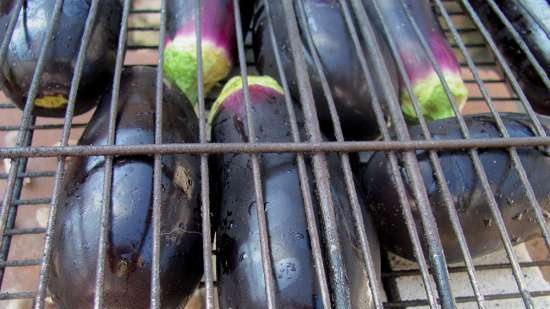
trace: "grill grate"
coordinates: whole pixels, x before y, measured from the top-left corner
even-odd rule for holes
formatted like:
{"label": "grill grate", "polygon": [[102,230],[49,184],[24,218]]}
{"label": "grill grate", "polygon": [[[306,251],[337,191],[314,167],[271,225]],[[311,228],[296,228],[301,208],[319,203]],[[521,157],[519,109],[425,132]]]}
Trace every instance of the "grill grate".
{"label": "grill grate", "polygon": [[[71,137],[78,137],[89,116],[72,117],[87,45],[90,40],[93,22],[98,13],[98,0],[93,0],[74,71],[66,116],[62,122],[32,117],[32,110],[49,43],[53,36],[53,25],[59,21],[63,0],[56,0],[54,9],[23,111],[17,124],[2,116],[0,120],[0,135],[17,133],[16,143],[11,147],[0,148],[0,158],[12,158],[9,171],[0,174],[0,185],[4,194],[0,217],[0,233],[2,240],[0,251],[0,300],[32,299],[34,309],[45,308],[52,253],[56,212],[62,187],[65,165],[71,156],[106,155],[102,201],[110,201],[114,157],[121,155],[154,155],[153,238],[153,270],[151,278],[151,308],[161,308],[160,288],[161,156],[189,152],[200,156],[202,214],[210,214],[209,156],[218,153],[250,153],[257,204],[263,205],[262,178],[258,154],[269,152],[295,152],[321,300],[325,308],[346,308],[340,297],[331,297],[331,287],[337,286],[345,290],[348,284],[342,272],[343,259],[337,234],[335,212],[330,189],[327,152],[338,152],[346,185],[346,193],[351,202],[360,249],[364,257],[375,308],[433,307],[454,308],[473,303],[476,308],[488,308],[491,301],[520,298],[525,308],[536,308],[535,298],[550,296],[550,290],[533,290],[528,288],[524,271],[530,268],[550,266],[550,260],[519,261],[479,155],[484,148],[505,148],[525,190],[547,250],[550,249],[550,237],[544,211],[538,203],[516,148],[550,146],[550,140],[493,38],[467,0],[434,0],[433,4],[453,47],[459,56],[466,83],[480,92],[470,96],[466,109],[490,111],[503,138],[473,139],[446,82],[442,80],[464,138],[452,140],[433,140],[424,117],[419,118],[424,140],[411,140],[395,94],[385,88],[379,94],[371,89],[374,97],[373,104],[382,136],[378,141],[345,141],[330,89],[308,31],[306,43],[300,41],[297,17],[304,15],[304,9],[300,4],[295,11],[292,1],[282,0],[287,22],[276,26],[288,31],[297,76],[301,107],[304,112],[309,140],[301,140],[286,77],[277,48],[275,54],[285,95],[293,142],[283,143],[255,143],[247,78],[254,64],[246,53],[251,47],[243,35],[240,12],[236,9],[237,50],[239,63],[233,72],[243,77],[250,142],[229,144],[208,142],[207,108],[213,99],[204,97],[202,59],[198,57],[198,88],[199,144],[162,144],[162,70],[166,17],[166,0],[160,0],[160,9],[132,8],[132,0],[123,0],[124,8],[116,60],[107,146],[70,145]],[[354,183],[350,155],[366,151],[384,151],[388,153],[392,174],[417,259],[414,269],[394,270],[388,261],[380,283],[377,278]],[[505,249],[506,262],[478,265],[471,256],[438,155],[441,150],[463,150],[470,156]],[[155,54],[157,71],[156,98],[155,143],[151,145],[114,145],[120,78],[123,67],[141,64],[128,61],[130,53],[148,52]],[[361,0],[340,0],[341,6],[366,79],[371,86],[373,79],[388,80],[389,75]],[[427,150],[444,199],[446,210],[464,257],[464,264],[460,266],[447,265],[438,233],[432,233],[437,227],[415,153],[419,149]],[[302,46],[308,46],[320,76],[334,126],[336,141],[323,142]],[[210,216],[202,216],[205,306],[210,309],[217,308],[217,303]],[[260,234],[261,254],[266,286],[267,308],[276,309],[276,286],[268,241],[266,213],[262,207],[256,207]],[[103,307],[104,272],[110,213],[110,203],[104,203],[101,214],[100,244],[97,264],[94,301],[97,309]],[[483,294],[478,274],[484,270],[512,270],[517,293]],[[511,138],[499,114],[502,110],[524,110],[538,136],[526,138]],[[36,289],[22,291],[6,288],[6,273],[29,267],[38,273]],[[15,238],[36,235],[43,240],[40,257],[10,258]],[[16,227],[19,212],[26,208],[50,205],[46,227]],[[419,276],[425,290],[424,299],[401,299],[396,287],[399,278]],[[520,45],[549,89],[550,82],[543,69],[526,47],[522,39],[492,0],[487,0]],[[401,176],[401,160],[411,180],[415,202],[420,212],[422,229],[417,229]],[[466,273],[472,296],[454,296],[450,278],[457,273]],[[418,115],[421,111],[394,44],[390,39],[390,49]],[[322,223],[317,221],[305,163],[311,157],[313,164],[314,188],[319,197]],[[29,197],[24,195],[26,178],[38,183],[51,183],[47,196]],[[443,74],[419,29],[413,27],[440,80]],[[0,46],[0,63],[4,63],[10,37],[17,18],[12,18],[7,26],[5,39]],[[61,131],[58,146],[40,145],[37,136]],[[132,19],[145,14],[160,16],[158,25],[132,25]],[[29,170],[29,162],[43,162],[49,158],[55,159],[55,170]],[[200,40],[201,10],[195,10],[197,55],[202,55]],[[142,43],[135,39],[144,33],[153,33],[158,43]],[[323,253],[319,230],[335,249]],[[273,46],[278,46],[272,21],[268,17],[268,26]],[[10,114],[15,106],[10,103],[1,103],[0,109]],[[392,138],[385,119],[389,119],[397,139]],[[496,96],[493,89],[504,89],[506,96]],[[21,11],[24,0],[18,0],[15,10]],[[270,0],[261,0],[269,13]],[[389,102],[386,115],[380,102]],[[367,59],[375,59],[373,67],[367,65]],[[427,243],[428,251],[421,250],[421,243]],[[497,66],[502,69],[503,75],[494,73]],[[239,0],[233,0],[235,8],[239,8]],[[360,39],[371,44],[361,45]],[[409,19],[416,24],[407,10]]]}

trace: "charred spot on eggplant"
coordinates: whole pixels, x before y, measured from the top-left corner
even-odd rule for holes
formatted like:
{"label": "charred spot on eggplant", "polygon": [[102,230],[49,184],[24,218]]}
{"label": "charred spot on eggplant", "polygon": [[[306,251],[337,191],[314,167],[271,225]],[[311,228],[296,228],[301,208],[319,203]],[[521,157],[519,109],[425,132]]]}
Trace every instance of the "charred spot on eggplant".
{"label": "charred spot on eggplant", "polygon": [[[80,48],[85,24],[91,4],[90,1],[72,0],[64,0],[58,24],[55,27],[51,43],[45,60],[43,73],[40,79],[38,90],[33,109],[33,114],[39,116],[64,117],[77,56]],[[25,104],[47,28],[53,16],[54,0],[27,0],[21,9],[0,74],[0,82],[6,95],[23,110]],[[98,13],[96,18],[92,35],[89,43],[75,106],[75,114],[84,113],[98,104],[105,89],[109,87],[113,75],[122,11],[121,1],[107,0],[100,0]],[[5,0],[0,10],[0,24],[6,25],[11,18],[16,0]],[[0,41],[5,37],[3,30],[0,34]]]}
{"label": "charred spot on eggplant", "polygon": [[[482,191],[481,183],[475,172],[471,159],[467,151],[446,151],[438,152],[441,165],[465,235],[471,255],[475,257],[496,251],[503,247],[498,231],[494,225],[491,211]],[[360,179],[366,194],[367,203],[377,223],[382,245],[405,258],[413,259],[412,245],[403,219],[399,201],[391,176],[390,168],[385,153],[375,153],[371,159],[360,168]],[[502,149],[479,149],[479,155],[490,185],[503,216],[510,237],[515,244],[540,235],[540,230],[535,220],[532,208],[524,192],[524,188],[507,151]],[[433,212],[438,224],[438,232],[441,239],[446,257],[449,262],[457,262],[462,260],[462,254],[452,228],[444,202],[427,151],[419,150],[416,154]],[[544,212],[550,212],[550,186],[546,180],[550,175],[550,157],[538,148],[530,147],[517,149],[521,161],[526,171],[536,197]],[[475,115],[464,117],[473,138],[497,138],[501,136],[494,120],[491,115]],[[509,113],[501,116],[511,137],[531,137],[535,135],[531,129],[529,118],[525,115]],[[461,131],[455,119],[447,119],[430,123],[429,128],[435,140],[462,139]],[[415,205],[410,184],[404,176],[408,196],[417,226],[421,228],[419,211]],[[412,139],[423,139],[423,134],[419,126],[409,127]],[[544,119],[545,130],[550,133],[550,123]]]}
{"label": "charred spot on eggplant", "polygon": [[[313,265],[313,258],[295,154],[287,153],[279,154],[265,153],[257,155],[260,163],[264,206],[256,203],[250,154],[219,154],[216,161],[215,169],[221,184],[220,198],[220,213],[218,233],[218,283],[221,308],[261,309],[267,307],[264,276],[261,259],[260,236],[257,218],[257,207],[265,207],[272,264],[276,283],[276,304],[282,308],[323,308],[320,299],[320,292]],[[354,223],[349,202],[346,197],[345,184],[336,157],[331,157],[330,162],[333,196],[336,209],[345,267],[350,284],[351,308],[372,308],[372,302],[368,288],[365,267],[361,252],[356,246],[359,242],[354,230]],[[250,76],[248,80],[251,104],[251,114],[254,118],[256,142],[292,142],[292,136],[282,89],[276,81],[269,77]],[[224,143],[245,142],[249,140],[241,77],[236,77],[227,83],[213,107],[209,116],[213,141]],[[377,238],[368,214],[364,214],[368,236],[375,262],[379,272],[379,255]],[[298,125],[303,129],[303,115],[297,110]],[[308,174],[310,188],[314,188],[313,175]]]}
{"label": "charred spot on eggplant", "polygon": [[[149,308],[152,261],[152,250],[153,158],[149,156],[116,156],[113,161],[113,174],[111,190],[109,231],[105,272],[104,303],[105,308]],[[94,286],[96,271],[105,166],[104,156],[76,157],[70,161],[64,183],[54,235],[57,244],[53,252],[53,262],[49,288],[61,308],[93,308]],[[200,203],[200,183],[199,158],[188,154],[162,156],[161,203],[162,211],[160,247],[160,277],[162,308],[177,308],[185,303],[199,282],[202,272],[202,237]],[[122,72],[117,118],[116,145],[153,144],[155,135],[155,89],[156,69],[135,67]],[[187,99],[173,86],[165,85],[163,100],[163,143],[193,143],[198,141],[198,121]],[[107,141],[111,97],[106,95],[97,109],[79,142],[80,145],[105,145]]]}

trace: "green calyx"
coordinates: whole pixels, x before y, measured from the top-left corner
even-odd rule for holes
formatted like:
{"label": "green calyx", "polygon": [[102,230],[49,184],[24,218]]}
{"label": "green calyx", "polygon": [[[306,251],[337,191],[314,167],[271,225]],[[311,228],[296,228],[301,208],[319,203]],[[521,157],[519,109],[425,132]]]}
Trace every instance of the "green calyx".
{"label": "green calyx", "polygon": [[[197,65],[196,44],[187,42],[182,39],[178,41],[177,39],[167,44],[164,50],[164,58],[163,67],[165,76],[170,80],[176,84],[179,89],[183,92],[194,106],[197,102]],[[205,41],[202,48],[203,70],[203,82],[205,96],[221,79],[225,78],[230,71],[232,65],[223,48],[219,48],[210,43]]]}
{"label": "green calyx", "polygon": [[[216,116],[220,108],[224,103],[226,99],[243,88],[243,82],[241,76],[235,76],[226,83],[218,97],[214,103],[209,113],[208,122],[212,123]],[[260,86],[271,89],[283,95],[283,90],[276,80],[269,76],[248,76],[247,84],[250,86]]]}
{"label": "green calyx", "polygon": [[[444,88],[437,75],[435,73],[421,81],[416,82],[413,89],[414,93],[417,98],[421,110],[426,120],[431,121],[453,117],[455,116],[454,112],[451,105]],[[468,95],[468,91],[461,77],[455,74],[446,74],[445,79],[454,98],[460,110],[462,109],[466,102]],[[403,90],[401,97],[401,108],[407,120],[415,123],[419,121],[414,108],[411,99],[406,90]]]}

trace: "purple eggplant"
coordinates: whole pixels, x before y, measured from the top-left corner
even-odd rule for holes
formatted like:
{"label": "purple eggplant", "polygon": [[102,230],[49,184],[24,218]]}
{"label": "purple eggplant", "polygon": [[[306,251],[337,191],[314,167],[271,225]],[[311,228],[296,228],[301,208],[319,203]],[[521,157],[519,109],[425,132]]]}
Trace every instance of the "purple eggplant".
{"label": "purple eggplant", "polygon": [[[45,60],[44,71],[41,77],[33,110],[33,114],[40,116],[57,117],[64,117],[77,56],[80,48],[85,24],[92,1],[72,0],[65,0],[59,21],[54,31],[53,39]],[[30,86],[48,25],[53,16],[54,0],[26,0],[17,21],[1,71],[0,82],[5,93],[19,108],[24,108]],[[120,1],[100,0],[98,13],[95,21],[94,28],[88,47],[86,57],[75,106],[75,114],[84,113],[97,105],[112,79],[114,67],[122,14],[122,7]],[[13,13],[17,0],[5,0],[0,7],[0,25],[7,25]],[[0,41],[6,32],[0,31]]]}
{"label": "purple eggplant", "polygon": [[[550,115],[550,90],[544,84],[542,79],[513,37],[511,33],[485,0],[472,0],[470,2],[485,25],[491,33],[496,43],[516,77],[526,96],[534,109],[541,114]],[[526,43],[530,51],[543,69],[546,75],[550,77],[550,33],[545,31],[549,28],[546,22],[546,30],[533,18],[532,14],[547,14],[550,10],[550,3],[546,1],[504,0],[505,1],[496,0],[495,2],[508,20]]]}
{"label": "purple eggplant", "polygon": [[[472,255],[476,257],[501,249],[502,244],[489,207],[482,190],[481,183],[475,172],[471,159],[467,151],[439,151],[440,162]],[[409,259],[413,258],[412,246],[401,213],[400,204],[391,177],[391,172],[385,153],[375,153],[371,159],[360,168],[360,177],[368,205],[375,220],[383,246],[396,253]],[[509,234],[515,245],[541,234],[539,228],[519,177],[513,166],[508,152],[502,149],[479,149],[479,156],[504,219]],[[428,152],[420,149],[416,154],[419,161],[421,171],[433,212],[438,224],[438,230],[447,260],[451,262],[462,261],[462,255],[450,222],[444,201],[434,174]],[[517,150],[538,201],[546,214],[550,212],[550,186],[547,180],[550,176],[550,157],[539,148],[517,148]],[[501,136],[493,118],[488,115],[475,115],[464,117],[470,130],[472,138],[497,138]],[[522,114],[503,114],[502,118],[511,137],[534,137],[528,117]],[[429,128],[435,140],[459,139],[463,137],[455,118],[431,122]],[[413,215],[420,228],[420,215],[412,197],[410,183],[406,181],[406,190],[412,204]],[[409,130],[413,139],[424,139],[420,126],[412,126]],[[546,131],[550,135],[550,121],[544,120]]]}
{"label": "purple eggplant", "polygon": [[[112,192],[110,204],[110,228],[107,241],[107,255],[105,263],[104,308],[125,308],[144,309],[150,307],[153,229],[151,217],[153,201],[153,158],[149,156],[116,156],[113,161]],[[49,288],[60,308],[93,308],[94,295],[105,167],[105,159],[101,156],[77,157],[70,161],[62,192],[54,237],[56,245],[53,252],[53,261]],[[202,249],[200,199],[200,162],[196,156],[184,154],[162,156],[162,190],[161,201],[162,213],[160,247],[160,272],[161,302],[163,308],[179,308],[184,305],[198,284],[202,275]],[[155,134],[155,68],[134,68],[124,70],[122,74],[117,116],[116,145],[153,144]],[[163,107],[163,143],[193,143],[198,141],[198,121],[190,104],[175,86],[164,85]],[[79,141],[79,145],[105,145],[107,141],[111,98],[108,94],[101,103]]]}
{"label": "purple eggplant", "polygon": [[[372,97],[363,71],[338,0],[305,0],[303,3],[306,19],[297,18],[306,58],[307,69],[311,80],[312,88],[322,130],[329,137],[333,137],[333,126],[325,94],[322,88],[321,78],[307,45],[306,28],[311,34],[315,50],[318,54],[334,100],[345,138],[349,140],[365,140],[376,138],[379,134],[379,130],[371,103]],[[258,70],[263,74],[279,77],[278,70],[268,24],[268,18],[262,0],[262,4],[257,7],[253,23],[253,40],[254,52]],[[281,1],[270,1],[270,7],[271,15],[283,67],[286,73],[291,93],[294,98],[299,98],[298,86],[295,73],[295,68],[285,24],[286,18]],[[385,57],[386,62],[394,87],[398,90],[398,77],[395,69],[395,65],[391,57]],[[380,89],[387,86],[375,80],[374,89]],[[390,55],[385,45],[381,45],[385,55]],[[373,65],[372,61],[367,57],[369,68]],[[296,3],[295,9],[298,13],[300,9]]]}
{"label": "purple eggplant", "polygon": [[[398,51],[400,58],[403,63],[415,95],[418,100],[422,113],[427,120],[435,120],[453,117],[454,113],[441,81],[421,44],[400,0],[363,0],[370,18],[376,22],[380,31],[380,18],[382,18]],[[463,107],[467,100],[468,92],[462,79],[460,67],[455,55],[440,27],[438,22],[431,8],[430,2],[426,0],[403,0],[426,41],[440,68],[459,108]],[[414,122],[417,118],[411,99],[402,82],[401,103],[403,114],[410,120]],[[381,16],[375,13],[374,3],[380,8]]]}
{"label": "purple eggplant", "polygon": [[[197,63],[196,52],[195,15],[196,1],[192,0],[184,1],[167,1],[167,37],[165,41],[164,60],[164,69],[166,77],[175,83],[186,95],[194,105],[197,100]],[[234,63],[236,41],[235,28],[235,12],[232,0],[202,0],[201,5],[201,31],[203,66],[203,80],[205,93],[212,89],[217,83],[228,75]],[[252,0],[243,0],[241,4],[243,31],[247,30],[252,12]]]}
{"label": "purple eggplant", "polygon": [[[322,308],[314,267],[295,153],[259,154],[262,183],[262,191],[266,210],[268,237],[276,289],[275,300],[278,308]],[[221,308],[267,308],[264,278],[261,259],[260,240],[256,211],[257,207],[253,181],[250,154],[228,154],[219,155],[216,171],[220,180],[220,222],[218,230],[218,283]],[[353,219],[338,158],[334,156],[330,160],[333,196],[336,208],[343,253],[350,286],[351,308],[372,308],[372,302],[368,288],[365,267],[360,251],[356,247],[359,241],[355,233]],[[269,77],[252,77],[248,77],[251,105],[251,114],[254,118],[256,142],[292,142],[292,136],[282,89],[275,80]],[[237,77],[229,81],[215,103],[209,118],[212,128],[212,138],[214,142],[226,143],[249,142],[247,121],[241,78]],[[379,251],[376,235],[369,217],[364,213],[370,245],[379,271]],[[303,129],[303,116],[297,113],[299,126]],[[310,173],[310,186],[314,187]]]}

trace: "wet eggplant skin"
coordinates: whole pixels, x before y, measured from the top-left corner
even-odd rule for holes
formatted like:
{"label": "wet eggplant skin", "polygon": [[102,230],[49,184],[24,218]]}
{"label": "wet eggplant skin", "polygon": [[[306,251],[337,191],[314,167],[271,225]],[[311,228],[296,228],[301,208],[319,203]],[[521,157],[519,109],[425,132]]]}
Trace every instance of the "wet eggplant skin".
{"label": "wet eggplant skin", "polygon": [[[1,69],[0,82],[5,93],[16,105],[23,109],[31,83],[49,21],[53,18],[55,0],[26,0],[22,8],[7,51],[6,57]],[[75,114],[84,113],[98,104],[102,95],[112,81],[122,13],[122,6],[119,0],[100,0],[98,13],[89,43],[75,107]],[[68,99],[72,78],[91,1],[75,0],[65,0],[57,27],[54,31],[54,41],[50,44],[37,93],[37,100],[49,96],[59,96]],[[64,117],[67,103],[49,107],[37,105],[35,100],[33,115],[52,117]],[[17,0],[6,0],[6,5],[0,6],[0,24],[4,27],[8,24]],[[4,36],[4,30],[0,34],[0,41]]]}
{"label": "wet eggplant skin", "polygon": [[[278,308],[323,308],[314,267],[295,154],[284,153],[280,154],[258,154],[260,164],[263,196],[265,204],[272,264],[276,285],[276,301]],[[226,154],[218,157],[216,169],[220,184],[220,221],[218,229],[218,282],[221,308],[267,308],[256,205],[251,159],[248,154]],[[333,196],[341,226],[340,233],[351,290],[352,308],[371,308],[372,304],[367,283],[365,270],[357,236],[354,231],[353,220],[337,158],[332,156],[330,167],[333,177]],[[256,90],[251,85],[252,114],[254,118],[256,131],[256,142],[291,142],[292,138],[283,96],[279,94],[272,95]],[[212,127],[213,142],[248,142],[248,129],[242,104],[239,113],[222,107]],[[370,218],[365,213],[366,227],[377,271],[380,272],[378,241]],[[299,111],[297,115],[299,127],[303,128],[303,118]],[[313,175],[309,173],[310,185],[314,189]]]}
{"label": "wet eggplant skin", "polygon": [[[493,252],[503,247],[488,204],[483,194],[481,183],[476,174],[470,157],[466,151],[442,151],[438,152],[442,168],[465,234],[470,252],[475,257]],[[360,168],[360,180],[365,191],[367,203],[377,224],[382,245],[392,251],[406,258],[413,259],[412,247],[401,211],[399,200],[393,185],[387,159],[385,153],[376,153],[369,161]],[[508,152],[501,149],[479,149],[479,155],[505,222],[508,233],[515,244],[540,235],[540,231],[516,170],[514,169]],[[462,255],[452,228],[438,183],[434,175],[428,152],[424,151],[417,151],[420,168],[434,215],[438,224],[438,230],[447,260],[452,263],[462,261]],[[539,203],[546,215],[550,209],[550,187],[547,180],[550,175],[550,158],[542,151],[536,148],[518,148],[517,150]],[[500,137],[495,122],[490,115],[465,116],[472,138],[491,138]],[[522,114],[504,113],[503,119],[511,137],[534,137],[527,117]],[[430,123],[429,127],[435,140],[456,139],[463,138],[455,119],[447,119]],[[407,182],[407,191],[417,226],[421,228],[419,211],[415,205],[411,188]],[[419,126],[414,126],[409,129],[413,139],[424,139]],[[547,133],[550,133],[550,122],[544,120]]]}
{"label": "wet eggplant skin", "polygon": [[[253,184],[251,158],[246,154],[227,154],[219,156],[216,173],[221,180],[220,205],[220,222],[218,230],[218,247],[219,251],[218,270],[218,278],[221,308],[267,308],[259,238],[255,193]],[[268,208],[267,215],[273,266],[278,288],[277,302],[281,308],[315,308],[314,299],[316,292],[312,258],[310,251],[305,216],[294,154],[263,154],[259,156],[261,164],[264,200]],[[267,95],[261,104],[253,104],[253,111],[257,125],[257,140],[276,142],[290,139],[288,123],[283,127],[279,120],[287,114],[279,96],[271,96]],[[212,139],[216,142],[237,142],[248,141],[246,118],[222,108],[213,124]],[[253,94],[254,100],[258,100],[258,94]]]}
{"label": "wet eggplant skin", "polygon": [[[345,20],[339,4],[337,0],[308,0],[303,2],[307,20],[301,20],[297,14],[299,28],[304,29],[308,27],[321,62],[330,88],[346,140],[367,140],[375,138],[379,135],[379,131],[374,110],[371,104],[372,97],[354,45],[346,26]],[[274,50],[271,41],[266,11],[262,4],[257,6],[253,22],[253,43],[256,65],[260,73],[276,77],[280,81]],[[299,94],[293,59],[286,27],[286,17],[281,1],[271,1],[270,8],[273,24],[282,26],[275,29],[282,63],[292,96],[298,100]],[[332,120],[321,82],[321,77],[317,70],[310,51],[307,47],[307,38],[302,29],[301,38],[304,49],[308,73],[310,78],[321,128],[326,136],[330,139],[334,136]],[[397,92],[399,81],[393,60],[385,44],[379,44],[384,51],[386,64],[394,88]],[[375,80],[374,90],[386,86]],[[295,4],[295,10],[299,13],[299,6]]]}
{"label": "wet eggplant skin", "polygon": [[[375,308],[371,294],[372,292],[368,284],[368,276],[359,238],[354,220],[351,203],[349,199],[344,174],[342,170],[340,158],[333,154],[327,157],[329,172],[330,170],[332,197],[337,214],[337,223],[340,227],[339,235],[343,253],[344,262],[346,266],[347,277],[350,283],[351,308]],[[381,265],[380,258],[380,245],[375,225],[366,206],[364,195],[360,187],[356,187],[357,196],[359,204],[362,209],[363,220],[372,261],[373,261],[375,274],[380,282]],[[320,217],[317,222],[322,222]]]}
{"label": "wet eggplant skin", "polygon": [[[105,270],[104,308],[149,308],[152,259],[153,226],[151,221],[153,197],[153,158],[148,156],[125,157],[121,156],[114,159],[113,170],[110,223]],[[103,157],[77,157],[70,160],[67,168],[54,237],[57,245],[54,249],[52,269],[49,288],[60,308],[93,308],[94,284],[97,261],[105,161]],[[163,308],[177,308],[187,300],[199,282],[202,272],[202,251],[200,200],[200,174],[198,157],[186,154],[162,156],[162,212],[160,258],[161,303]],[[117,121],[116,145],[145,144],[154,143],[155,99],[155,70],[151,68],[134,68],[123,71]],[[164,86],[163,143],[197,142],[198,130],[196,117],[188,102],[174,86]],[[107,95],[98,108],[79,142],[80,145],[106,145],[108,130],[110,99]]]}

